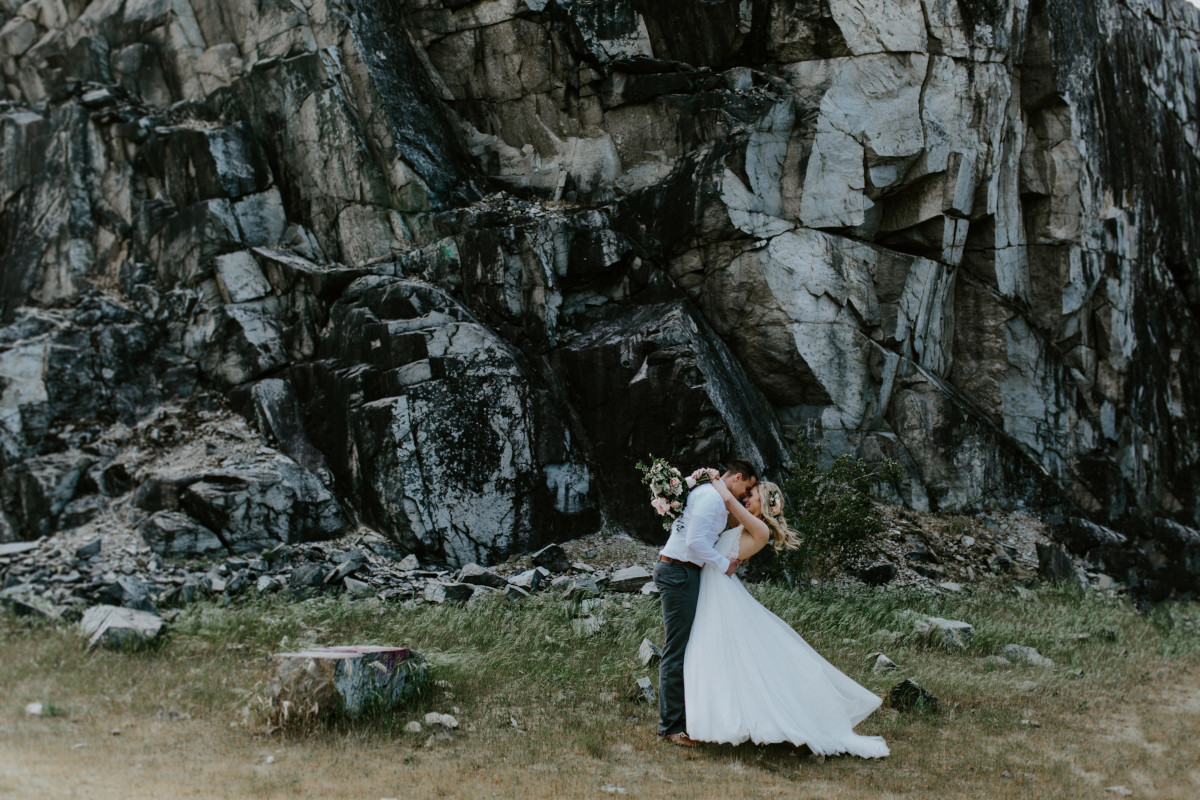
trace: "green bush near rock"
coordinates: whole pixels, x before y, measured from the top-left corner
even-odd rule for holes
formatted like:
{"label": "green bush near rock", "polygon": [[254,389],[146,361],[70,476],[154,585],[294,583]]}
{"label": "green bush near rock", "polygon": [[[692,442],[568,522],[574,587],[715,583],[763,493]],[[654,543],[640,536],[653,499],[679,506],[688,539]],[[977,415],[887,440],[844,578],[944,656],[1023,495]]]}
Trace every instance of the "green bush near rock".
{"label": "green bush near rock", "polygon": [[789,524],[799,537],[799,547],[777,553],[770,547],[750,562],[749,575],[750,580],[775,580],[793,584],[815,578],[822,582],[877,552],[885,525],[873,506],[871,490],[880,483],[897,483],[902,473],[899,464],[892,459],[872,464],[848,454],[836,457],[829,466],[823,465],[821,457],[826,445],[798,435],[787,471],[789,476],[779,483],[789,501],[784,512]]}

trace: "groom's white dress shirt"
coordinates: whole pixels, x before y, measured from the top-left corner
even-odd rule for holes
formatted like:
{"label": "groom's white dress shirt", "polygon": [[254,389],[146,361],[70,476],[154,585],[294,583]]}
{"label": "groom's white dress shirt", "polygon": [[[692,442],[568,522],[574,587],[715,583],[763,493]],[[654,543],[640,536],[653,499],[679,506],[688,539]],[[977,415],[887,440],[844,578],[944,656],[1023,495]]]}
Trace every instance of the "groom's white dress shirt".
{"label": "groom's white dress shirt", "polygon": [[692,490],[688,496],[682,517],[672,525],[669,539],[659,555],[700,565],[707,563],[715,565],[724,573],[729,567],[729,559],[715,551],[715,543],[724,530],[728,515],[725,504],[717,490],[710,483],[704,483]]}

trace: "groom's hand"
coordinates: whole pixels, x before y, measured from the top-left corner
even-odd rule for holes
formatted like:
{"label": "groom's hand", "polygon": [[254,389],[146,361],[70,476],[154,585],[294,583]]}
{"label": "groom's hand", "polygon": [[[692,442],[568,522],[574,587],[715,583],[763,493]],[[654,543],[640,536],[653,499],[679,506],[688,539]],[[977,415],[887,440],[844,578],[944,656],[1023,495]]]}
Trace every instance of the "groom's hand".
{"label": "groom's hand", "polygon": [[729,560],[729,566],[725,572],[725,576],[732,576],[736,571],[742,562],[735,558]]}

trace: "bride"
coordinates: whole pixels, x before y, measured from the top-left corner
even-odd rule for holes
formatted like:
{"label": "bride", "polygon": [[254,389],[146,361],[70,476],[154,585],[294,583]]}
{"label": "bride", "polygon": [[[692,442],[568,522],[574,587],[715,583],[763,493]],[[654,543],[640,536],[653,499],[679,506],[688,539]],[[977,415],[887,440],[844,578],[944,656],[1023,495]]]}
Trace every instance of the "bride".
{"label": "bride", "polygon": [[[857,735],[852,728],[881,705],[881,699],[846,676],[815,651],[796,631],[754,599],[735,575],[728,577],[712,564],[704,564],[695,617],[684,659],[684,682],[687,735],[693,740],[737,744],[750,740],[758,744],[786,742],[806,746],[818,756],[846,753],[869,758],[887,756],[890,752],[882,737]],[[775,484],[764,482],[754,487],[742,507],[719,480],[713,482],[740,524],[722,533],[715,548],[723,555],[743,561],[760,551],[772,537],[776,550],[795,547],[794,538],[783,517],[783,494]]]}

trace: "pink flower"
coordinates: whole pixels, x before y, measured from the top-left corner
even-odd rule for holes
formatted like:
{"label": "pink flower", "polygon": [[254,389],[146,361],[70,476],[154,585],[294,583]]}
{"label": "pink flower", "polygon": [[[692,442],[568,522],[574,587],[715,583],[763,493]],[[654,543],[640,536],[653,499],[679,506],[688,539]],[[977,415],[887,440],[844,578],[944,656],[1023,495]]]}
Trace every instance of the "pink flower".
{"label": "pink flower", "polygon": [[695,487],[697,483],[696,479],[690,476],[685,479],[688,488],[691,489]]}
{"label": "pink flower", "polygon": [[679,501],[673,501],[671,502],[670,503],[670,508],[675,509],[679,509],[680,505]]}
{"label": "pink flower", "polygon": [[670,486],[674,488],[679,486],[679,479],[673,476],[670,480]]}
{"label": "pink flower", "polygon": [[665,498],[657,497],[651,502],[652,507],[661,515],[666,514],[670,508],[670,503]]}

